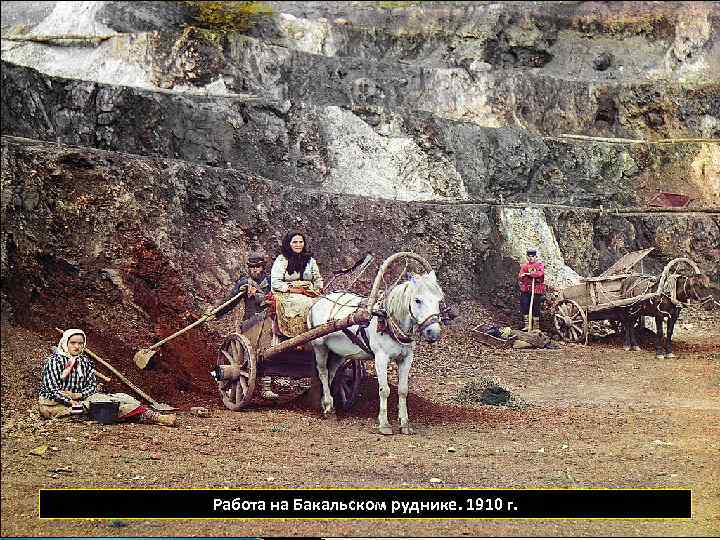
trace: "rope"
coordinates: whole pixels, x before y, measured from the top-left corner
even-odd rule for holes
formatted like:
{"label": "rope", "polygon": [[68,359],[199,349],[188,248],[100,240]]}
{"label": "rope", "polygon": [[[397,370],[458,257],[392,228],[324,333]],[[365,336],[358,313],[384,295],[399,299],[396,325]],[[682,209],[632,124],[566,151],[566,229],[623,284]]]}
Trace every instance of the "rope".
{"label": "rope", "polygon": [[720,143],[720,139],[708,138],[675,138],[652,140],[620,138],[602,137],[596,137],[583,135],[567,134],[561,134],[554,136],[548,136],[542,137],[548,139],[570,139],[594,141],[621,144],[666,144],[689,143]]}

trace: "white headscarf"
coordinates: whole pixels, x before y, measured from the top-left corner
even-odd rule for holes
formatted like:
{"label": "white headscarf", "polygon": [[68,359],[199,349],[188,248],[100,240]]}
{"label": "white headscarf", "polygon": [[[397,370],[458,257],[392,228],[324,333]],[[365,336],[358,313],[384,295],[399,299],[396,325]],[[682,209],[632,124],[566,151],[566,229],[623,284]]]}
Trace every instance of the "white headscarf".
{"label": "white headscarf", "polygon": [[[68,329],[63,332],[63,334],[57,346],[57,352],[62,356],[66,358],[65,367],[61,375],[62,380],[67,379],[77,362],[78,357],[82,354],[87,344],[87,339],[85,333],[79,329]],[[69,339],[75,335],[81,335],[84,341],[83,346],[80,352],[77,356],[73,356],[69,353],[68,344]]]}

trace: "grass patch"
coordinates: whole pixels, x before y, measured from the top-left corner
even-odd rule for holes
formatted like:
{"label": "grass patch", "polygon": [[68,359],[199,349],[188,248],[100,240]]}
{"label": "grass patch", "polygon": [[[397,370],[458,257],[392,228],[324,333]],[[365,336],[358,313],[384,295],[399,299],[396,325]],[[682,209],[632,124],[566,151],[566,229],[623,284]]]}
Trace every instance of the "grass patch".
{"label": "grass patch", "polygon": [[262,2],[254,1],[231,2],[183,0],[178,3],[190,8],[196,26],[210,30],[243,32],[256,25],[261,18],[271,16],[273,12],[272,8]]}
{"label": "grass patch", "polygon": [[508,407],[514,409],[522,409],[528,407],[527,403],[519,397],[514,395],[501,384],[497,379],[486,376],[482,376],[478,378],[470,381],[461,388],[458,391],[455,401],[462,404],[481,404]]}

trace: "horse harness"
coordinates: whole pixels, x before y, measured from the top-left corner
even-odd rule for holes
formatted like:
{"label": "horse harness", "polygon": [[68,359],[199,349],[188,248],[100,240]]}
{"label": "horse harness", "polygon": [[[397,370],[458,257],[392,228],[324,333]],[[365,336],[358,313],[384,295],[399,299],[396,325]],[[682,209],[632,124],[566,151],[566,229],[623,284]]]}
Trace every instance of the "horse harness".
{"label": "horse harness", "polygon": [[694,299],[698,301],[700,305],[704,304],[711,301],[716,305],[720,306],[720,304],[714,298],[712,294],[709,294],[703,298],[698,293],[696,289],[696,281],[686,280],[683,285],[683,289],[686,297],[688,301],[692,298],[688,293],[688,282],[690,282],[690,289],[694,298]]}
{"label": "horse harness", "polygon": [[[404,332],[397,321],[383,308],[382,318],[378,322],[378,332],[383,333],[387,333],[395,340],[402,344],[410,344],[413,340],[412,335],[409,335]],[[411,333],[421,333],[430,325],[441,322],[441,316],[440,312],[432,314],[421,321],[415,316],[412,310],[412,303],[408,301],[408,311],[414,323],[414,328],[411,328]]]}
{"label": "horse harness", "polygon": [[[393,316],[388,313],[384,306],[381,310],[372,313],[378,317],[377,331],[382,334],[386,333],[392,338],[398,342],[406,345],[412,343],[413,339],[412,335],[408,335],[400,326]],[[357,346],[369,355],[374,356],[369,343],[369,339],[364,326],[359,326],[355,333],[346,328],[341,331]],[[411,317],[415,323],[412,333],[421,333],[430,325],[441,322],[441,316],[440,312],[429,315],[423,321],[419,321],[412,311],[412,305],[409,301],[408,308]],[[367,307],[367,298],[363,300],[358,307]]]}

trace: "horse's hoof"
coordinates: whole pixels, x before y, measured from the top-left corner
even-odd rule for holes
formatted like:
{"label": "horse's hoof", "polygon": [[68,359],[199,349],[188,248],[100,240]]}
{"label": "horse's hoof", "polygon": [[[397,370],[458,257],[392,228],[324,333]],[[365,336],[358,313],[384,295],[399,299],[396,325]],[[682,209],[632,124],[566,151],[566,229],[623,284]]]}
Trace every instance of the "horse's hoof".
{"label": "horse's hoof", "polygon": [[623,346],[624,351],[630,351],[630,347],[628,346]]}
{"label": "horse's hoof", "polygon": [[329,420],[337,420],[337,417],[336,412],[334,409],[329,411],[324,411],[323,414],[324,419]]}
{"label": "horse's hoof", "polygon": [[670,353],[665,355],[665,358],[669,359],[678,358],[672,353]]}
{"label": "horse's hoof", "polygon": [[412,427],[408,426],[403,426],[405,427],[401,427],[401,433],[405,435],[412,435],[416,432],[415,431]]}
{"label": "horse's hoof", "polygon": [[641,351],[642,349],[640,347],[636,345],[637,346],[633,346],[632,349],[634,351]]}
{"label": "horse's hoof", "polygon": [[379,426],[378,429],[379,432],[384,435],[392,435],[393,433],[393,431],[391,427],[387,426]]}
{"label": "horse's hoof", "polygon": [[661,354],[656,354],[656,359],[661,360],[665,359],[665,355]]}

